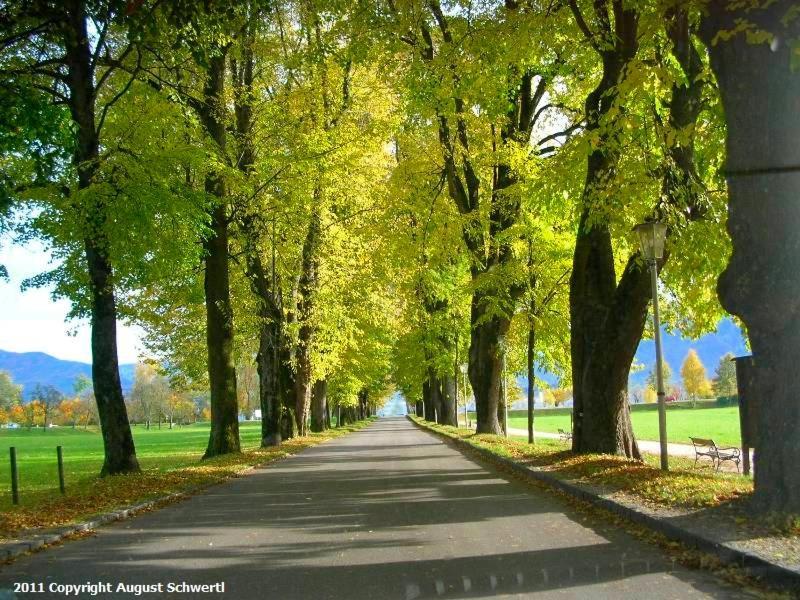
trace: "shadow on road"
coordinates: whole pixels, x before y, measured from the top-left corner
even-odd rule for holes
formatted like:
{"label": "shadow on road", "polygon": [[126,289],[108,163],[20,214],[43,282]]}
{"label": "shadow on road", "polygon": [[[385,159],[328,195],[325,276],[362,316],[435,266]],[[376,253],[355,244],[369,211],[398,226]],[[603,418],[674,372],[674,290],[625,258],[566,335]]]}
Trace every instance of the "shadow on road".
{"label": "shadow on road", "polygon": [[574,597],[610,598],[745,597],[706,574],[692,572],[677,566],[656,548],[637,541],[608,523],[592,521],[551,495],[496,476],[402,419],[385,419],[363,431],[307,451],[242,478],[211,489],[183,503],[102,530],[96,538],[76,542],[21,560],[0,572],[0,588],[13,581],[74,582],[92,581],[226,583],[226,598],[316,599],[470,598],[567,592]]}

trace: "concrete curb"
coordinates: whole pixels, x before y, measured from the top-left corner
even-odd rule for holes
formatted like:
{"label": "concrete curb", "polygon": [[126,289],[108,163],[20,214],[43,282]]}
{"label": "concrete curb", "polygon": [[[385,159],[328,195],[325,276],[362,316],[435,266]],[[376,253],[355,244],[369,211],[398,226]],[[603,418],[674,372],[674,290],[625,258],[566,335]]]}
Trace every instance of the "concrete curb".
{"label": "concrete curb", "polygon": [[465,449],[491,462],[503,465],[522,477],[544,483],[568,495],[608,511],[663,535],[667,538],[715,556],[724,564],[742,569],[748,575],[771,586],[794,592],[800,591],[800,572],[783,566],[751,553],[740,550],[727,544],[696,533],[611,499],[600,496],[575,484],[560,479],[546,472],[534,470],[515,461],[495,454],[486,449],[474,446],[463,440],[448,436],[409,419],[416,426],[449,442],[460,449]]}
{"label": "concrete curb", "polygon": [[0,562],[5,562],[16,558],[27,553],[39,550],[48,545],[55,544],[71,536],[96,529],[102,525],[131,518],[137,514],[155,507],[163,503],[174,502],[210,486],[204,486],[172,494],[110,512],[102,513],[89,520],[72,525],[48,529],[34,535],[27,539],[15,543],[0,545]]}

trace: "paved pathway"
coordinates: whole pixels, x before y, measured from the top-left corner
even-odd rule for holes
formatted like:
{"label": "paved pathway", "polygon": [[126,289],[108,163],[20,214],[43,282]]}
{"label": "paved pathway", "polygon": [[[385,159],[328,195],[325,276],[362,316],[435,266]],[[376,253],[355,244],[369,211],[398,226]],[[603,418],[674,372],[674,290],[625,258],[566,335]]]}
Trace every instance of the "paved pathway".
{"label": "paved pathway", "polygon": [[[672,443],[668,443],[668,454],[672,456],[694,460],[695,456],[694,446],[688,444]],[[649,454],[660,456],[660,443],[657,441],[645,440],[636,440],[640,451]],[[730,461],[724,461],[721,466],[721,470],[732,472],[741,472],[742,465],[740,465],[738,471],[735,464]],[[553,433],[536,431],[534,435],[538,438],[561,439],[561,435]],[[526,429],[509,428],[509,435],[527,437],[528,433]],[[707,467],[706,471],[711,471],[711,463],[709,458],[704,458],[698,464],[698,468]],[[753,450],[750,451],[751,464],[753,464]]]}
{"label": "paved pathway", "polygon": [[[502,479],[403,419],[384,419],[359,432],[319,446],[174,505],[99,530],[95,537],[74,541],[22,559],[0,570],[0,588],[9,588],[13,582],[43,583],[46,591],[54,584],[117,583],[161,585],[165,591],[168,583],[209,584],[224,582],[226,593],[142,594],[141,598],[163,597],[298,600],[328,599],[396,599],[528,597],[581,598],[748,598],[742,590],[727,586],[708,573],[690,571],[676,565],[657,548],[637,540],[611,526],[577,513],[559,498],[523,484]],[[98,598],[136,598],[133,594],[100,593]],[[65,597],[57,594],[18,594],[22,598]],[[87,590],[79,598],[90,598]]]}

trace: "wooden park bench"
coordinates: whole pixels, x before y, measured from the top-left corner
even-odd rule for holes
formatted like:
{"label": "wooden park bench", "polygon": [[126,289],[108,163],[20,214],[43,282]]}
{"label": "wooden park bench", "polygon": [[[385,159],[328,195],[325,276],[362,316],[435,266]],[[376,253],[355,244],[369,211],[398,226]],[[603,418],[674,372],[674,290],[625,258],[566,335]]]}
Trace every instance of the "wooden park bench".
{"label": "wooden park bench", "polygon": [[695,451],[695,467],[700,458],[704,456],[711,458],[714,468],[718,472],[723,461],[731,461],[735,463],[738,473],[740,461],[740,449],[733,447],[720,447],[711,439],[690,437]]}
{"label": "wooden park bench", "polygon": [[568,442],[572,440],[572,433],[559,428],[558,430],[559,438],[563,441]]}

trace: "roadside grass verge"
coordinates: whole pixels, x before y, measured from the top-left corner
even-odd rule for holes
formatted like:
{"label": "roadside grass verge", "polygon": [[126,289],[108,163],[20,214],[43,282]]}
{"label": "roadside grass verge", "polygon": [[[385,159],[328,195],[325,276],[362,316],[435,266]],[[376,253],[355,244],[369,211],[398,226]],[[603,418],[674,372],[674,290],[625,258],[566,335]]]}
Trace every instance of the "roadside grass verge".
{"label": "roadside grass verge", "polygon": [[[668,441],[672,443],[691,444],[689,437],[712,438],[722,446],[738,446],[741,442],[739,415],[738,407],[722,407],[710,402],[699,402],[695,408],[687,404],[667,404],[667,429]],[[657,404],[641,404],[631,406],[631,423],[638,440],[658,440],[658,421]],[[535,426],[537,431],[557,433],[559,428],[567,431],[571,430],[570,409],[540,409],[535,412]],[[511,410],[509,414],[509,427],[527,430],[527,411]],[[470,416],[474,420],[474,412]]]}
{"label": "roadside grass verge", "polygon": [[[259,448],[257,440],[252,440],[255,429],[242,434],[243,452],[200,461],[207,439],[208,427],[203,428],[164,429],[160,434],[152,436],[154,446],[147,451],[147,444],[140,446],[140,435],[136,441],[142,470],[140,474],[115,476],[100,478],[97,474],[102,463],[102,442],[98,447],[88,441],[82,461],[77,461],[79,477],[67,481],[67,493],[63,496],[51,489],[38,488],[23,494],[20,506],[11,505],[7,476],[4,477],[0,519],[0,539],[14,539],[22,530],[67,525],[85,520],[95,515],[177,493],[186,493],[239,476],[252,467],[269,463],[325,441],[333,439],[362,428],[373,420],[369,419],[348,426],[285,441],[279,448]],[[42,479],[30,462],[29,474],[36,480]],[[87,464],[94,468],[91,474],[85,472]]]}
{"label": "roadside grass verge", "polygon": [[453,438],[461,439],[473,446],[486,449],[499,456],[512,459],[522,464],[542,470],[562,479],[573,480],[624,494],[641,503],[670,508],[706,508],[746,499],[753,491],[752,478],[734,474],[714,473],[708,466],[693,468],[693,461],[670,458],[671,471],[663,472],[658,467],[659,457],[646,456],[645,461],[640,462],[613,455],[573,455],[565,442],[552,439],[537,440],[536,445],[529,445],[525,439],[512,437],[508,439],[496,435],[475,434],[472,430],[432,424],[417,417],[411,417],[425,427]]}

